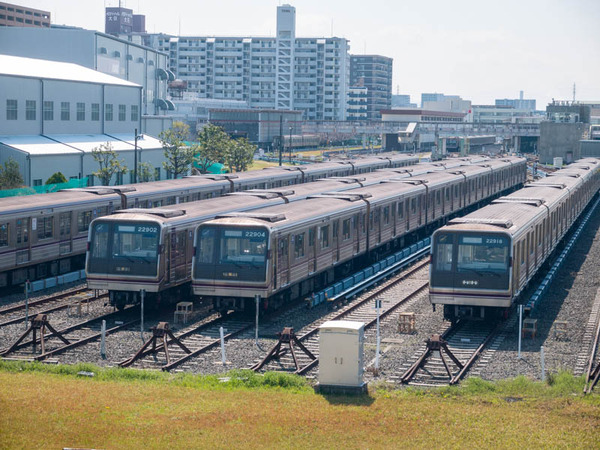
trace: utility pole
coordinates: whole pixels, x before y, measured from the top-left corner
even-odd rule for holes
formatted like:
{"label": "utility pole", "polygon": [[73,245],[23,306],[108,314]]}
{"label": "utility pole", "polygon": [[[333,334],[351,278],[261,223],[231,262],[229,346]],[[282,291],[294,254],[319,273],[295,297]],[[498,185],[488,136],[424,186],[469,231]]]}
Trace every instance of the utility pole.
{"label": "utility pole", "polygon": [[137,145],[138,137],[138,130],[136,127],[134,130],[134,153],[134,176],[133,183],[137,183],[138,157],[138,149]]}
{"label": "utility pole", "polygon": [[280,137],[279,144],[279,166],[282,166],[282,158],[283,144],[283,140],[282,115],[280,115],[279,134],[279,139]]}

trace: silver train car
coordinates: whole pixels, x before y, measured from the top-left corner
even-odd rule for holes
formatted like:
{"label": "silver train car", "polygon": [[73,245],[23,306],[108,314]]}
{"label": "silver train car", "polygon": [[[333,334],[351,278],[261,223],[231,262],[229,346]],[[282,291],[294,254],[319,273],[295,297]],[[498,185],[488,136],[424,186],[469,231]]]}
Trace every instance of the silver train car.
{"label": "silver train car", "polygon": [[237,309],[242,310],[251,309],[255,295],[261,295],[263,308],[276,308],[290,299],[305,296],[352,271],[354,267],[374,258],[394,248],[401,248],[420,232],[425,234],[466,209],[480,205],[488,199],[521,186],[526,178],[526,161],[520,157],[488,161],[484,164],[465,166],[452,170],[428,173],[421,176],[401,179],[344,192],[332,192],[288,204],[268,207],[249,212],[232,213],[220,216],[199,226],[196,233],[192,273],[192,286],[194,294],[211,301],[217,310]]}
{"label": "silver train car", "polygon": [[191,270],[193,233],[199,224],[220,214],[237,211],[248,211],[267,206],[294,202],[322,192],[343,191],[374,184],[390,178],[398,179],[409,178],[432,172],[447,170],[447,166],[453,168],[488,161],[480,158],[466,159],[423,164],[395,169],[378,170],[360,177],[335,177],[286,188],[266,190],[253,190],[229,194],[223,197],[158,208],[141,209],[137,208],[118,211],[111,215],[93,220],[90,229],[86,268],[88,287],[109,290],[111,303],[121,308],[128,304],[139,302],[141,289],[146,292],[150,301],[160,302],[174,295],[179,295],[183,286],[191,281]]}
{"label": "silver train car", "polygon": [[53,276],[83,267],[87,233],[90,222],[95,218],[107,215],[121,209],[159,207],[221,196],[228,193],[251,189],[269,189],[298,184],[332,176],[352,176],[384,168],[399,168],[416,163],[418,158],[405,155],[391,155],[387,157],[373,157],[349,161],[339,161],[290,167],[285,166],[227,175],[205,175],[130,185],[73,189],[53,193],[0,199],[0,287],[19,285],[27,280],[33,280]]}
{"label": "silver train car", "polygon": [[600,159],[588,158],[579,161],[540,180],[528,184],[521,190],[495,200],[489,205],[464,217],[455,219],[435,232],[432,240],[429,299],[433,307],[442,306],[446,320],[456,321],[462,318],[496,318],[504,314],[555,249],[557,245],[600,188]]}

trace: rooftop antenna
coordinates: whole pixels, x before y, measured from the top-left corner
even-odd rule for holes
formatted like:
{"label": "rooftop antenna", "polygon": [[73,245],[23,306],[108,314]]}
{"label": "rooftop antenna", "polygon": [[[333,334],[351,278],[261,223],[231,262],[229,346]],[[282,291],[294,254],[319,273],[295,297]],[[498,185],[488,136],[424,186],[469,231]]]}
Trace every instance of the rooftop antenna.
{"label": "rooftop antenna", "polygon": [[331,37],[332,37],[334,36],[333,31],[333,17],[331,20]]}
{"label": "rooftop antenna", "polygon": [[397,86],[397,95],[400,95],[399,83]]}
{"label": "rooftop antenna", "polygon": [[178,36],[181,36],[181,18],[179,15],[179,23],[178,32]]}
{"label": "rooftop antenna", "polygon": [[576,85],[574,82],[573,87],[573,103],[577,102],[576,101]]}
{"label": "rooftop antenna", "polygon": [[366,39],[364,42],[364,53],[366,56],[367,52],[367,48]]}

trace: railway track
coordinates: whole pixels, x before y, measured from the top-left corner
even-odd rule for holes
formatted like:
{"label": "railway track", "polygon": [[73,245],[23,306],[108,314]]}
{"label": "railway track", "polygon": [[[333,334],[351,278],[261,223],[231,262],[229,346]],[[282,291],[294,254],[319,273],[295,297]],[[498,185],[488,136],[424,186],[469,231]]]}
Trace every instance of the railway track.
{"label": "railway track", "polygon": [[[41,339],[43,330],[39,325],[34,333],[24,334],[19,341],[0,352],[1,357],[12,360],[41,361],[52,363],[59,363],[52,357],[101,338],[101,325],[103,320],[107,322],[106,336],[123,329],[139,323],[139,318],[133,318],[132,310],[137,308],[128,308],[127,310],[108,313],[58,330],[52,328],[47,320],[44,324],[45,328],[49,333],[44,333],[44,340]],[[41,314],[35,317],[44,319]],[[31,327],[35,328],[34,320]],[[42,349],[40,354],[37,350]],[[32,338],[27,337],[33,334]]]}
{"label": "railway track", "polygon": [[598,289],[589,319],[585,330],[582,349],[579,355],[575,371],[576,375],[585,371],[585,379],[584,394],[590,394],[597,384],[600,378],[600,289]]}
{"label": "railway track", "polygon": [[426,347],[414,355],[407,363],[403,375],[389,377],[394,381],[409,385],[433,387],[456,384],[471,370],[486,350],[490,348],[490,343],[494,349],[500,344],[495,342],[501,330],[505,328],[506,324],[495,324],[479,321],[464,321],[443,329],[439,335],[435,335],[426,341]]}
{"label": "railway track", "polygon": [[[198,324],[183,329],[177,336],[167,337],[158,344],[119,363],[120,367],[133,367],[143,369],[161,369],[167,371],[173,370],[180,371],[192,371],[194,363],[194,359],[220,346],[220,328],[224,326],[224,337],[226,341],[252,329],[254,325],[254,321],[240,319],[238,315],[232,314],[222,317],[216,314],[207,317]],[[183,344],[184,349],[176,342]],[[165,352],[165,341],[167,348]]]}
{"label": "railway track", "polygon": [[87,288],[78,288],[72,290],[26,303],[23,302],[0,309],[0,327],[6,326],[25,321],[27,317],[31,318],[38,314],[47,314],[58,311],[63,310],[75,305],[76,300],[80,305],[85,304],[89,305],[92,302],[106,299],[109,295],[104,292],[96,297],[94,291]]}
{"label": "railway track", "polygon": [[[328,320],[347,320],[365,322],[365,332],[374,328],[377,318],[374,299],[381,300],[382,306],[379,320],[383,320],[401,306],[412,300],[420,298],[426,293],[428,284],[428,273],[429,257],[396,277],[387,280],[358,300],[336,312],[331,313],[303,328],[298,340],[317,358],[312,360],[306,353],[296,353],[296,363],[291,352],[287,352],[283,356],[260,367],[261,370],[270,370],[289,371],[295,368],[295,374],[306,375],[318,366],[318,341],[319,327]],[[403,291],[400,293],[392,289],[397,287],[402,283]],[[258,370],[260,363],[255,361],[251,367]]]}

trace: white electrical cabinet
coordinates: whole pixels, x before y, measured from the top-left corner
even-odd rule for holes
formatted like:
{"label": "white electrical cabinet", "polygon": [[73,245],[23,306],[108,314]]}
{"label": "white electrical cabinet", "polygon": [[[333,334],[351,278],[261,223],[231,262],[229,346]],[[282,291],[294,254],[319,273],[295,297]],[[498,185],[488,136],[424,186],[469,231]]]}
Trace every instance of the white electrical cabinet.
{"label": "white electrical cabinet", "polygon": [[364,386],[363,377],[363,358],[364,330],[365,324],[361,322],[345,321],[328,321],[320,326],[319,333],[319,384],[330,386],[360,387]]}

